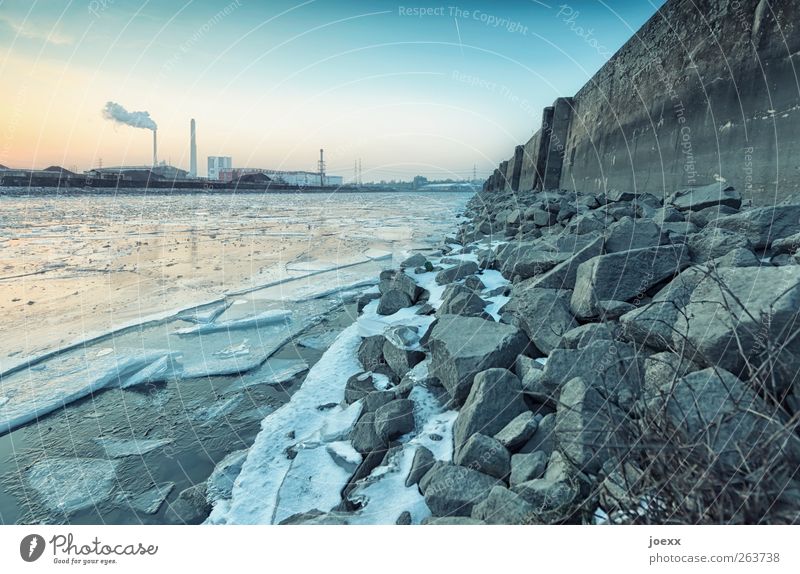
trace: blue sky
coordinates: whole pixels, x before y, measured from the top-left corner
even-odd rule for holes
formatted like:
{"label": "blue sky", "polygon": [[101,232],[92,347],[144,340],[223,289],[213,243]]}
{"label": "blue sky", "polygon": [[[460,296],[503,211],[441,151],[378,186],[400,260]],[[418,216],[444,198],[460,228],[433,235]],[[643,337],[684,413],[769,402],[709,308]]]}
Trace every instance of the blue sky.
{"label": "blue sky", "polygon": [[434,177],[470,176],[474,164],[482,177],[538,128],[542,109],[557,97],[573,95],[662,4],[663,0],[543,2],[524,0],[509,2],[410,3],[382,1],[161,1],[97,0],[76,2],[0,0],[0,81],[11,87],[0,94],[0,163],[23,167],[57,164],[85,169],[94,165],[143,164],[151,157],[151,134],[145,130],[116,125],[102,118],[100,110],[109,99],[135,111],[148,111],[158,124],[160,158],[187,168],[189,119],[197,119],[201,175],[208,155],[233,155],[234,165],[290,169],[313,169],[319,147],[325,147],[330,171],[349,177],[356,159],[362,158],[365,180],[407,178],[419,173]]}

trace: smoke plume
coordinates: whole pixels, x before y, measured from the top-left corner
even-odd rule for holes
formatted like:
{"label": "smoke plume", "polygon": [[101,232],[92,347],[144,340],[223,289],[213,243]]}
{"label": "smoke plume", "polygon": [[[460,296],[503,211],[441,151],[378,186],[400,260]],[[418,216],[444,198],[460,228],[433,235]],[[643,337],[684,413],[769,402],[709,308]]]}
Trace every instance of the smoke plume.
{"label": "smoke plume", "polygon": [[149,129],[155,131],[157,130],[157,125],[150,115],[148,111],[137,111],[129,112],[121,105],[117,103],[108,101],[102,111],[103,117],[116,122],[122,124],[137,128]]}

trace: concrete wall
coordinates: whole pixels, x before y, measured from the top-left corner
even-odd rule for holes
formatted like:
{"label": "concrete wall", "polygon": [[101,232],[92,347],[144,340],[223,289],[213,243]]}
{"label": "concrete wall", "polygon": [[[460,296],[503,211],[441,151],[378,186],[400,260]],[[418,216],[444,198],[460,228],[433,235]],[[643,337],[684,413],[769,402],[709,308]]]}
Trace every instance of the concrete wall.
{"label": "concrete wall", "polygon": [[572,99],[558,99],[554,105],[551,122],[543,121],[543,128],[525,145],[519,187],[523,191],[541,187],[600,192],[610,189],[636,190],[662,196],[681,188],[707,184],[723,178],[757,203],[769,203],[800,191],[800,74],[795,65],[800,63],[800,0],[669,0]]}

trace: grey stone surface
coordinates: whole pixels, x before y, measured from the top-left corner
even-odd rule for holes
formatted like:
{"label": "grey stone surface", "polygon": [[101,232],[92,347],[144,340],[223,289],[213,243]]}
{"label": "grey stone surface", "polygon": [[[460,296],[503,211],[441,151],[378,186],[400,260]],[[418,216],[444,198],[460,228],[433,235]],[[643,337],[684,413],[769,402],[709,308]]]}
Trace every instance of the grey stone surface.
{"label": "grey stone surface", "polygon": [[511,463],[510,486],[512,487],[525,482],[543,477],[549,460],[549,453],[540,450],[535,452],[514,454],[511,459]]}
{"label": "grey stone surface", "polygon": [[537,430],[528,442],[519,451],[520,454],[527,454],[542,451],[549,457],[553,453],[555,446],[555,425],[556,415],[553,413],[544,416],[539,422]]}
{"label": "grey stone surface", "polygon": [[375,412],[374,419],[375,431],[378,436],[385,441],[390,441],[414,430],[415,423],[413,414],[414,402],[407,399],[397,399],[378,408]]}
{"label": "grey stone surface", "polygon": [[388,442],[378,434],[375,428],[375,413],[369,412],[363,415],[354,425],[349,437],[354,449],[362,454],[366,454],[370,452],[386,448]]}
{"label": "grey stone surface", "polygon": [[523,282],[514,286],[510,300],[503,309],[503,313],[509,322],[522,329],[540,353],[546,355],[556,348],[563,334],[577,326],[577,323],[570,310],[570,302],[571,292],[562,290],[529,288]]}
{"label": "grey stone surface", "polygon": [[500,479],[505,479],[509,474],[511,469],[510,465],[511,457],[507,449],[497,440],[489,436],[477,432],[471,436],[456,454],[455,463]]}
{"label": "grey stone surface", "polygon": [[460,261],[459,263],[447,269],[440,271],[436,276],[436,282],[440,285],[456,282],[478,272],[479,270],[477,263],[470,261]]}
{"label": "grey stone surface", "polygon": [[425,358],[425,353],[417,349],[408,349],[397,345],[396,341],[388,339],[384,342],[383,351],[383,355],[387,364],[398,377],[402,377]]}
{"label": "grey stone surface", "polygon": [[426,503],[433,515],[439,517],[470,516],[474,505],[487,498],[492,488],[503,483],[495,478],[466,467],[446,463],[435,465],[424,478],[425,487],[423,491]]}
{"label": "grey stone surface", "polygon": [[383,347],[385,339],[382,334],[362,338],[357,354],[359,361],[367,372],[373,370],[376,366],[384,363],[383,354]]}
{"label": "grey stone surface", "polygon": [[404,308],[410,307],[412,305],[412,301],[405,292],[397,290],[389,290],[381,295],[377,310],[377,314],[387,316],[392,315]]}
{"label": "grey stone surface", "polygon": [[522,394],[520,380],[507,369],[490,369],[481,372],[476,377],[469,395],[454,424],[454,443],[456,454],[473,434],[482,433],[491,436],[502,430],[505,426],[520,414],[528,410]]}
{"label": "grey stone surface", "polygon": [[707,208],[723,205],[736,209],[742,206],[742,197],[733,187],[720,183],[714,183],[709,185],[697,187],[692,187],[677,191],[669,197],[668,202],[671,205],[680,210],[685,210],[698,211]]}
{"label": "grey stone surface", "polygon": [[469,392],[475,375],[479,372],[493,367],[512,368],[517,356],[525,350],[530,344],[524,333],[514,326],[476,318],[447,315],[440,317],[431,332],[428,342],[431,353],[431,376],[437,378],[448,391],[456,404],[462,404]]}
{"label": "grey stone surface", "polygon": [[772,206],[747,210],[737,214],[719,218],[710,222],[709,226],[727,230],[742,234],[750,241],[755,249],[768,248],[773,241],[791,236],[800,232],[800,204],[784,204],[779,206]]}
{"label": "grey stone surface", "polygon": [[512,452],[526,443],[531,438],[538,428],[538,421],[532,412],[526,411],[517,416],[498,432],[493,436],[497,441]]}
{"label": "grey stone surface", "polygon": [[419,483],[423,476],[431,469],[435,462],[435,458],[432,452],[424,446],[418,446],[415,452],[410,470],[405,482],[405,487],[410,487]]}
{"label": "grey stone surface", "polygon": [[731,251],[738,248],[751,249],[752,246],[749,240],[744,235],[731,231],[714,227],[709,227],[696,234],[689,236],[688,241],[689,253],[692,261],[698,263],[704,263],[710,260],[726,255]]}
{"label": "grey stone surface", "polygon": [[410,268],[423,267],[428,260],[425,256],[420,253],[415,253],[407,258],[400,264],[401,268]]}
{"label": "grey stone surface", "polygon": [[487,524],[506,525],[524,525],[538,522],[536,508],[517,494],[502,486],[494,486],[490,492],[487,498],[472,508],[472,518],[480,520]]}
{"label": "grey stone surface", "polygon": [[625,217],[610,225],[606,232],[605,248],[607,253],[613,253],[654,246],[658,246],[661,242],[661,230],[651,219],[636,219],[629,217]]}
{"label": "grey stone surface", "polygon": [[460,284],[451,284],[446,288],[442,298],[442,302],[437,312],[440,315],[455,315],[477,317],[487,316],[484,310],[489,302],[485,301],[470,288]]}
{"label": "grey stone surface", "polygon": [[579,265],[584,262],[596,256],[600,255],[603,251],[605,239],[601,237],[596,238],[587,246],[574,253],[571,258],[559,264],[551,270],[544,274],[528,280],[526,288],[562,289],[569,290],[575,288],[575,281]]}

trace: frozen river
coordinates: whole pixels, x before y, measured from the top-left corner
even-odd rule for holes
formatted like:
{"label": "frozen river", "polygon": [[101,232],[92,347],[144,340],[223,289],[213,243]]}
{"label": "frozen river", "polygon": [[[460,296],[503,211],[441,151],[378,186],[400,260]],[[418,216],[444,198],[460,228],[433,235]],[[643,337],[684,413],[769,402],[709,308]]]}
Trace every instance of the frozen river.
{"label": "frozen river", "polygon": [[466,194],[216,195],[155,196],[149,195],[13,198],[0,196],[0,239],[3,269],[0,283],[2,368],[0,372],[0,461],[6,472],[0,476],[0,522],[169,522],[167,499],[173,500],[180,489],[204,480],[222,457],[250,445],[262,419],[286,401],[327,346],[354,319],[354,297],[375,283],[378,273],[415,249],[431,248],[455,228],[456,217],[470,197]]}

